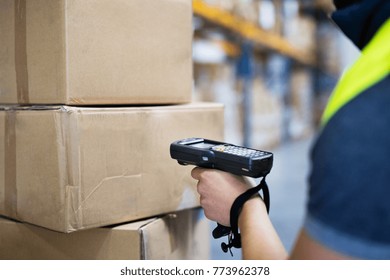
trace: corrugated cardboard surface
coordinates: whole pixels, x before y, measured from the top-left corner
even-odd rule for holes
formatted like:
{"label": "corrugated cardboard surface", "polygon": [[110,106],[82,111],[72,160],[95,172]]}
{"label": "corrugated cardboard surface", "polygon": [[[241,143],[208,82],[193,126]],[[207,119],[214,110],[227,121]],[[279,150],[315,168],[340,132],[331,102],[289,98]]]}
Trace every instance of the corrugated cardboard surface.
{"label": "corrugated cardboard surface", "polygon": [[45,260],[54,259],[66,259],[70,260],[89,259],[104,260],[123,259],[135,260],[140,259],[152,260],[173,259],[208,259],[210,246],[208,224],[201,209],[197,208],[178,212],[172,214],[117,226],[94,229],[70,233],[59,233],[39,227],[10,220],[0,217],[0,259],[41,259]]}
{"label": "corrugated cardboard surface", "polygon": [[183,167],[170,157],[169,150],[170,142],[187,137],[201,137],[219,140],[223,140],[223,106],[215,103],[191,103],[182,105],[141,107],[93,108],[61,106],[55,107],[33,108],[4,107],[0,112],[0,200],[0,214],[9,217],[58,231],[66,232],[135,220],[169,212],[198,206],[199,202],[194,180],[190,176],[191,166]]}
{"label": "corrugated cardboard surface", "polygon": [[192,81],[192,8],[190,0],[110,0],[36,0],[32,1],[20,0],[2,0],[0,4],[0,103],[13,104],[68,104],[72,105],[85,104],[153,104],[184,103],[191,101]]}

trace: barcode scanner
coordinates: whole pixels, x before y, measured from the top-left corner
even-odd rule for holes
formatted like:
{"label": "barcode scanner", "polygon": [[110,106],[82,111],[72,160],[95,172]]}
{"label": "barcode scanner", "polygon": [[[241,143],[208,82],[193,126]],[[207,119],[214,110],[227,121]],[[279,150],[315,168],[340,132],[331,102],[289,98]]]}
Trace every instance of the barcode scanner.
{"label": "barcode scanner", "polygon": [[193,165],[206,168],[212,168],[217,169],[237,175],[255,178],[263,178],[258,186],[250,189],[239,196],[234,202],[231,208],[230,215],[231,228],[218,224],[211,234],[216,239],[220,238],[224,236],[228,236],[228,243],[222,243],[221,247],[224,252],[231,251],[231,247],[241,248],[241,242],[240,235],[238,231],[238,216],[243,205],[246,201],[262,189],[263,197],[268,212],[270,203],[269,196],[269,191],[265,179],[266,175],[271,171],[273,163],[273,155],[271,152],[239,146],[227,143],[201,138],[193,138],[181,139],[170,144],[170,152],[171,158],[176,159],[180,165]]}

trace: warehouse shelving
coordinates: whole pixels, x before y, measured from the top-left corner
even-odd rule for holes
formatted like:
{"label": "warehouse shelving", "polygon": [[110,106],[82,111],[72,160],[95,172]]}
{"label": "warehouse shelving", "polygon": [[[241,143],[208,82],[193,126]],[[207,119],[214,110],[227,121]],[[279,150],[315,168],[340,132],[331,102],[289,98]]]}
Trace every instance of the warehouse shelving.
{"label": "warehouse shelving", "polygon": [[291,45],[288,41],[281,36],[263,29],[253,23],[238,17],[229,12],[217,7],[208,4],[201,0],[193,0],[193,8],[194,14],[203,18],[213,23],[223,27],[230,31],[234,32],[243,38],[267,49],[277,52],[305,65],[315,66],[315,59],[314,55],[300,50]]}
{"label": "warehouse shelving", "polygon": [[[277,0],[271,1],[275,8],[275,27],[265,29],[257,22],[243,17],[233,9],[226,9],[222,6],[214,5],[219,1],[192,0],[194,17],[201,21],[200,28],[195,28],[195,38],[211,42],[218,45],[225,53],[228,58],[241,68],[236,70],[235,79],[240,82],[241,86],[240,92],[241,96],[239,105],[242,118],[241,122],[243,139],[241,144],[250,146],[251,144],[253,122],[251,109],[254,100],[252,86],[254,76],[260,74],[250,69],[253,64],[261,64],[276,75],[276,83],[284,83],[279,88],[277,95],[281,96],[282,110],[284,115],[281,122],[282,132],[281,142],[289,139],[288,131],[290,123],[291,85],[292,73],[297,70],[306,72],[312,78],[311,89],[313,98],[317,98],[319,91],[323,95],[325,85],[325,92],[329,94],[338,74],[336,70],[325,67],[328,58],[321,57],[322,46],[317,46],[318,33],[312,37],[313,43],[308,47],[301,47],[296,37],[291,40],[291,34],[286,33],[286,26],[288,29],[289,19],[284,18],[283,7],[289,1]],[[317,15],[322,13],[323,17],[326,18],[327,8],[321,0],[313,1],[297,0],[300,14],[315,11],[316,15],[310,14],[303,15],[318,23]],[[303,30],[299,35],[303,38],[310,38]],[[273,79],[263,76],[264,81],[268,83]],[[278,66],[272,65],[275,61]],[[220,33],[220,36],[213,36]]]}
{"label": "warehouse shelving", "polygon": [[[201,27],[195,30],[196,39],[201,38],[215,42],[214,36],[208,37],[207,30],[222,35],[215,40],[228,57],[232,58],[236,65],[240,64],[241,69],[236,69],[236,79],[242,85],[239,94],[241,95],[240,102],[241,122],[242,145],[251,146],[254,135],[253,128],[254,122],[252,109],[254,100],[253,83],[254,76],[259,74],[249,68],[254,64],[259,64],[267,65],[274,62],[283,64],[275,72],[277,83],[282,84],[277,95],[281,96],[281,104],[283,113],[282,120],[280,124],[282,133],[281,142],[289,139],[289,131],[291,112],[291,94],[289,86],[291,82],[292,73],[297,69],[303,69],[312,75],[313,79],[320,77],[318,73],[325,70],[320,68],[318,61],[318,53],[316,48],[300,48],[293,44],[298,41],[296,37],[291,42],[291,36],[287,37],[284,30],[287,19],[283,18],[282,11],[285,0],[273,1],[275,8],[275,27],[266,30],[257,23],[239,15],[233,10],[228,10],[213,4],[213,1],[193,0],[192,3],[194,16],[202,22]],[[316,90],[319,83],[315,80],[310,86],[312,91]],[[274,71],[273,66],[269,66],[270,71]],[[301,9],[303,2],[299,1]],[[263,78],[269,82],[269,78]]]}

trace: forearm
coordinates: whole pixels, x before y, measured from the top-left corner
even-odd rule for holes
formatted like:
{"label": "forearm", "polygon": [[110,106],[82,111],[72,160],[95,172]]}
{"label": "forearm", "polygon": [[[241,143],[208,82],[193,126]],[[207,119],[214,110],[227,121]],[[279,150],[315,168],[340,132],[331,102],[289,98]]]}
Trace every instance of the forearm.
{"label": "forearm", "polygon": [[254,197],[245,203],[240,214],[238,223],[241,235],[242,249],[242,255],[243,259],[286,259],[288,256],[286,251],[283,245],[270,220],[263,201],[258,197]]}

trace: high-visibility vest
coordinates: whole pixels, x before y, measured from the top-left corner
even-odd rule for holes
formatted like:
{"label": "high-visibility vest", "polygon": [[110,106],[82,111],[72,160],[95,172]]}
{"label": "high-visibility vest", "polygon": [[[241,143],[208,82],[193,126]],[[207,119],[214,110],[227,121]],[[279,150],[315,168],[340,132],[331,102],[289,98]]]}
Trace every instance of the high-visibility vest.
{"label": "high-visibility vest", "polygon": [[323,128],[336,113],[340,109],[354,98],[387,76],[390,72],[390,19],[388,19],[381,27],[370,42],[363,50],[359,58],[345,74],[341,78],[330,98],[322,117],[321,124]]}

